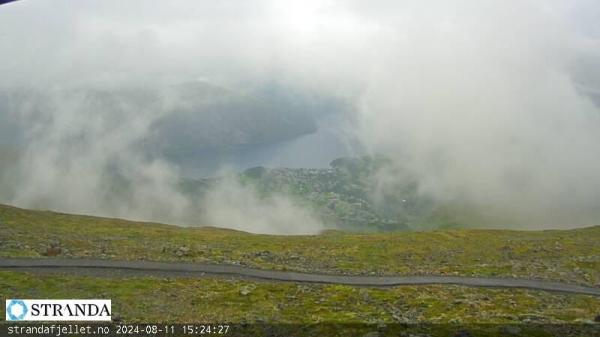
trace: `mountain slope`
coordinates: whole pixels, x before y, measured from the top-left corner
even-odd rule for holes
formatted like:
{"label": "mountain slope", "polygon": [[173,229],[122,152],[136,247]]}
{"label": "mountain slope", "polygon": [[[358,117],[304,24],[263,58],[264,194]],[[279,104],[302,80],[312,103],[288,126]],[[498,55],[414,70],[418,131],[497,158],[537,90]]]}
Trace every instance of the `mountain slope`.
{"label": "mountain slope", "polygon": [[393,274],[418,275],[433,275],[496,276],[534,278],[600,286],[600,227],[561,231],[452,230],[437,231],[360,234],[333,231],[311,236],[282,236],[258,235],[218,228],[189,228],[104,218],[28,210],[7,206],[0,206],[0,257],[42,257],[53,242],[62,248],[60,256],[71,257],[88,257],[129,260],[186,261],[232,264],[271,269],[333,273],[379,275]]}

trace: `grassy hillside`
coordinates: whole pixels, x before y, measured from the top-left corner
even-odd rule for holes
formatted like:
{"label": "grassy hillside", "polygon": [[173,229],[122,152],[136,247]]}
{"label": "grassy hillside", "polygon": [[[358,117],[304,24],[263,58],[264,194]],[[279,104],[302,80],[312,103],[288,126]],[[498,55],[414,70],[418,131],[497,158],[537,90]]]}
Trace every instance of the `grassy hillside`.
{"label": "grassy hillside", "polygon": [[327,232],[321,235],[303,236],[280,236],[258,235],[224,229],[208,228],[184,228],[165,225],[86,216],[71,215],[45,211],[31,211],[8,206],[0,206],[0,257],[38,257],[44,254],[48,246],[55,242],[60,243],[63,257],[89,257],[130,260],[187,261],[234,264],[271,269],[372,275],[401,274],[478,275],[534,278],[565,281],[600,287],[600,227],[563,231],[555,231],[455,230],[362,234],[339,232]]}
{"label": "grassy hillside", "polygon": [[558,294],[528,290],[467,288],[458,286],[408,286],[389,289],[364,288],[334,285],[313,285],[286,283],[261,282],[216,278],[194,279],[175,279],[144,277],[111,277],[71,276],[65,275],[36,277],[23,273],[0,271],[0,298],[111,298],[116,317],[128,322],[247,322],[310,323],[329,322],[386,324],[427,322],[434,323],[510,323],[520,322],[555,323],[590,321],[600,312],[600,300],[591,296]]}
{"label": "grassy hillside", "polygon": [[[457,230],[371,234],[332,232],[311,236],[280,236],[258,235],[216,228],[183,228],[166,225],[22,209],[0,205],[0,257],[41,257],[50,245],[60,245],[62,258],[87,257],[110,259],[177,261],[193,261],[244,265],[262,268],[357,274],[429,274],[514,276],[568,281],[600,287],[600,227],[566,231],[525,232],[478,230]],[[385,336],[392,329],[425,329],[426,334],[413,336],[453,336],[459,326],[468,326],[468,331],[485,331],[472,336],[506,336],[506,331],[525,336],[552,336],[548,333],[530,330],[536,327],[526,323],[543,324],[544,329],[573,328],[554,324],[592,322],[600,313],[600,301],[594,296],[551,293],[533,290],[472,288],[457,286],[406,286],[381,289],[334,285],[317,285],[244,280],[226,277],[199,278],[134,276],[100,272],[89,274],[33,274],[26,272],[0,271],[0,298],[109,298],[113,300],[113,316],[123,322],[202,322],[314,324],[336,323],[312,326],[326,331],[310,331],[296,335]],[[427,328],[413,323],[432,323],[439,332]]]}

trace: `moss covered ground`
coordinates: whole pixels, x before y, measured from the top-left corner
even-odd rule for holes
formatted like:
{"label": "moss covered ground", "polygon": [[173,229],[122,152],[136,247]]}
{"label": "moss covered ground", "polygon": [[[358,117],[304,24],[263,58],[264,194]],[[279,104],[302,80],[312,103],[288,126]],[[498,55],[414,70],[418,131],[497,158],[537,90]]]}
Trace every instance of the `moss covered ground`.
{"label": "moss covered ground", "polygon": [[[60,258],[84,257],[127,260],[185,261],[246,265],[259,268],[334,273],[381,275],[390,274],[484,275],[559,280],[600,287],[600,227],[561,231],[449,230],[434,231],[361,234],[332,231],[313,236],[284,236],[258,235],[218,228],[184,228],[160,224],[28,210],[0,205],[0,257],[43,257],[50,245],[61,246]],[[391,326],[404,329],[411,324],[430,323],[441,329],[451,329],[439,335],[453,336],[459,324],[476,324],[480,328],[490,324],[483,336],[506,336],[506,332],[516,331],[525,336],[552,336],[547,333],[527,330],[531,324],[574,324],[591,323],[600,313],[600,299],[591,296],[513,289],[490,289],[443,285],[394,287],[385,289],[332,285],[312,285],[291,283],[261,282],[222,277],[184,278],[114,275],[73,275],[0,271],[0,298],[109,298],[113,300],[113,316],[123,322],[206,322],[304,324],[345,324],[345,333],[335,325],[326,325],[327,335],[383,336],[374,333]],[[518,324],[510,330],[503,330],[505,324]],[[351,334],[347,331],[349,324],[357,324]],[[437,336],[417,333],[413,336]],[[314,331],[302,335],[315,335]]]}
{"label": "moss covered ground", "polygon": [[289,283],[261,282],[221,278],[176,278],[75,276],[64,274],[51,274],[37,275],[20,272],[0,271],[0,298],[109,298],[113,300],[113,315],[126,322],[239,322],[317,323],[330,322],[383,324],[427,322],[434,323],[505,323],[526,322],[549,323],[568,323],[592,321],[600,311],[600,300],[594,296],[550,293],[530,290],[469,288],[460,286],[405,286],[385,289],[356,287],[337,285],[313,285]]}
{"label": "moss covered ground", "polygon": [[600,287],[600,226],[573,230],[532,231],[478,230],[464,229],[412,232],[361,234],[331,231],[319,235],[289,236],[259,235],[217,228],[187,228],[165,225],[86,216],[64,214],[46,211],[31,211],[8,206],[0,206],[0,257],[41,257],[52,242],[59,242],[62,249],[61,257],[86,257],[129,260],[184,261],[241,265],[269,269],[371,275],[400,274],[420,274],[521,277],[572,282]]}

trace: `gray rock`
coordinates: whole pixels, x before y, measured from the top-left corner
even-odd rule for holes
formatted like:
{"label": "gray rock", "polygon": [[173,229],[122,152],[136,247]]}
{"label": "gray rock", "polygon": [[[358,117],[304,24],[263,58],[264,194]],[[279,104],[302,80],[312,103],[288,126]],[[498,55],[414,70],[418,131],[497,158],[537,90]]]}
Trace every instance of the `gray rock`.
{"label": "gray rock", "polygon": [[242,296],[246,296],[248,295],[252,292],[253,288],[249,286],[244,286],[240,289],[240,293]]}
{"label": "gray rock", "polygon": [[43,255],[51,257],[52,256],[56,256],[61,254],[62,252],[62,248],[60,247],[60,243],[56,241],[54,241],[50,243],[50,244],[46,249]]}
{"label": "gray rock", "polygon": [[190,248],[189,248],[185,246],[182,246],[176,249],[178,250],[175,251],[175,255],[179,257],[188,256],[190,253]]}
{"label": "gray rock", "polygon": [[457,337],[471,337],[473,336],[469,331],[465,330],[459,330],[452,336]]}
{"label": "gray rock", "polygon": [[363,337],[380,337],[380,336],[379,332],[373,331],[372,332],[368,332],[368,333],[362,336]]}
{"label": "gray rock", "polygon": [[122,322],[122,316],[118,313],[113,312],[111,316],[113,322]]}
{"label": "gray rock", "polygon": [[402,332],[401,332],[399,336],[402,337],[432,337],[432,336],[428,334],[424,334],[418,333],[417,334],[409,333],[404,331]]}
{"label": "gray rock", "polygon": [[521,330],[519,327],[515,326],[505,326],[501,328],[501,332],[506,335],[513,336],[518,336],[521,334]]}

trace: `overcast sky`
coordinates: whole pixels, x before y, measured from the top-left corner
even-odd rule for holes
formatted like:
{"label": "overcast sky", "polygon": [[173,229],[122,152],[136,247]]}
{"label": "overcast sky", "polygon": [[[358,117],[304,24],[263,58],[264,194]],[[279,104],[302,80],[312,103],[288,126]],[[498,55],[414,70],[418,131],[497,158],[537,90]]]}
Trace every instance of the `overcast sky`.
{"label": "overcast sky", "polygon": [[385,53],[409,56],[410,50],[396,49],[395,45],[409,39],[420,44],[453,43],[476,43],[466,39],[485,38],[488,47],[508,47],[526,49],[521,43],[542,47],[554,44],[571,43],[583,53],[596,49],[600,32],[600,5],[594,0],[560,1],[460,1],[449,4],[442,1],[284,1],[226,1],[84,0],[25,0],[3,6],[0,10],[1,81],[3,85],[20,84],[56,84],[56,80],[83,81],[128,81],[152,78],[206,77],[231,81],[250,80],[254,81],[270,77],[315,85],[323,82],[334,88],[349,85],[348,80],[370,71],[367,60],[380,57]]}
{"label": "overcast sky", "polygon": [[[339,127],[352,134],[370,151],[384,154],[421,175],[422,191],[445,201],[458,199],[509,209],[526,221],[563,224],[578,215],[571,225],[589,224],[600,211],[600,123],[600,113],[589,94],[600,89],[600,2],[592,0],[560,1],[556,0],[362,1],[309,1],[253,0],[247,1],[55,0],[23,0],[0,7],[0,88],[31,87],[54,95],[53,109],[46,109],[44,123],[22,111],[0,112],[4,129],[20,120],[25,155],[16,178],[12,175],[3,199],[26,206],[45,205],[59,186],[68,185],[66,201],[49,206],[75,211],[101,212],[88,204],[95,197],[105,173],[100,169],[120,155],[118,163],[133,175],[138,169],[160,191],[180,174],[175,163],[151,161],[136,152],[135,144],[147,137],[154,121],[166,112],[158,107],[170,104],[162,97],[156,105],[141,112],[135,106],[111,113],[87,110],[55,93],[70,88],[100,87],[109,88],[150,87],[199,80],[245,93],[273,80],[293,90],[344,100],[350,107],[352,123]],[[90,139],[73,152],[73,139],[83,139]],[[86,172],[75,185],[71,177],[81,170]],[[164,195],[177,199],[172,191]],[[140,217],[148,215],[140,208]]]}

